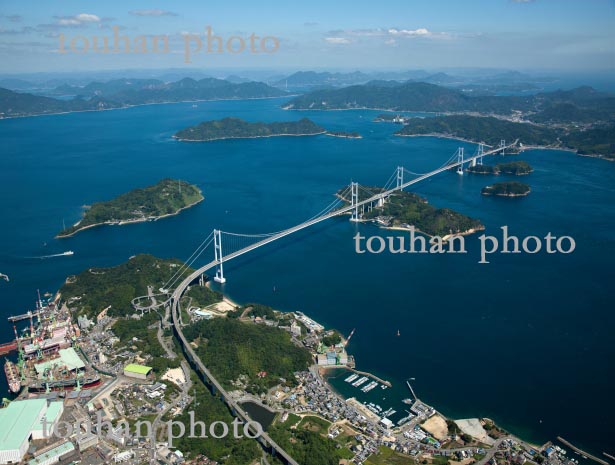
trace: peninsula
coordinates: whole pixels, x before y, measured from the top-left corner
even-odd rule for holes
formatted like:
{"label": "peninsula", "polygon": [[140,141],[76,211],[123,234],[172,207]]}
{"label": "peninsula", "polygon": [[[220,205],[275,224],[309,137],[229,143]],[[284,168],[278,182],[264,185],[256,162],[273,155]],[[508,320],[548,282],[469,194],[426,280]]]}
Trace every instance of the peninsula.
{"label": "peninsula", "polygon": [[258,138],[280,136],[307,136],[327,133],[327,131],[307,118],[303,118],[299,121],[266,123],[262,122],[250,122],[237,118],[228,117],[220,120],[216,120],[206,121],[194,126],[186,128],[177,132],[173,137],[181,141],[201,142],[228,139],[249,138]]}
{"label": "peninsula", "polygon": [[527,196],[531,191],[530,187],[526,184],[518,182],[513,181],[511,182],[506,182],[496,183],[492,185],[484,187],[481,191],[481,194],[486,195],[491,195],[507,197],[514,197]]}
{"label": "peninsula", "polygon": [[[524,96],[505,95],[470,95],[460,90],[424,82],[373,81],[366,84],[333,89],[318,89],[296,97],[283,104],[283,108],[289,110],[338,110],[369,109],[391,111],[390,115],[383,113],[377,116],[374,121],[400,123],[406,125],[395,135],[402,136],[424,136],[445,137],[496,145],[502,140],[518,140],[523,144],[532,148],[553,148],[576,151],[580,155],[615,160],[615,123],[615,99],[612,94],[598,91],[588,86]],[[428,118],[412,118],[400,115],[399,112],[430,112],[438,115]]]}
{"label": "peninsula", "polygon": [[121,195],[109,201],[97,202],[87,208],[82,219],[74,225],[61,231],[57,236],[58,238],[69,237],[82,230],[104,224],[115,224],[119,225],[154,220],[173,215],[202,201],[204,198],[199,188],[186,182],[167,178],[162,180],[156,184],[148,187],[136,189]]}
{"label": "peninsula", "polygon": [[[384,227],[409,229],[411,225],[418,231],[431,236],[463,235],[473,233],[484,228],[480,221],[469,217],[447,208],[437,208],[429,204],[427,200],[411,192],[399,191],[389,196],[383,204],[363,213],[362,220],[367,221],[373,221]],[[367,187],[366,190],[375,194],[382,192],[383,188],[373,187]],[[337,194],[343,199],[347,201],[340,190]],[[359,201],[367,199],[360,196],[368,194],[360,194]]]}

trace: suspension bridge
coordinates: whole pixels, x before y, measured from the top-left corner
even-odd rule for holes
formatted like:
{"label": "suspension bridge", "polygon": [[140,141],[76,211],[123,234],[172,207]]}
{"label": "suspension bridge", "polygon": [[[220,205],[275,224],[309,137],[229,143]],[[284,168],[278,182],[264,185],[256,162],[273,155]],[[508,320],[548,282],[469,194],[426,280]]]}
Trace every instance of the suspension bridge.
{"label": "suspension bridge", "polygon": [[[163,287],[162,293],[176,285],[167,301],[161,304],[171,311],[173,329],[189,362],[214,393],[218,393],[234,415],[246,423],[251,419],[237,402],[232,398],[204,365],[183,334],[180,321],[180,300],[189,285],[201,277],[206,272],[216,267],[214,281],[221,283],[225,282],[223,267],[224,263],[256,249],[326,220],[344,214],[350,213],[352,221],[361,221],[361,214],[365,207],[372,208],[383,204],[390,195],[446,171],[455,170],[458,174],[463,175],[465,163],[471,166],[482,164],[483,157],[500,153],[517,146],[517,141],[507,145],[503,139],[497,147],[485,152],[483,144],[479,145],[476,154],[464,159],[464,149],[460,148],[440,167],[430,172],[421,174],[408,171],[402,167],[398,167],[380,192],[375,193],[354,182],[336,196],[335,200],[316,215],[308,220],[282,231],[264,234],[240,234],[226,232],[216,229],[202,242],[184,264],[176,272]],[[258,439],[264,446],[290,465],[298,465],[296,461],[264,432]],[[214,260],[184,276],[213,241]],[[246,240],[256,241],[246,246],[240,246]],[[368,197],[361,200],[360,195],[361,190]],[[404,179],[406,175],[414,176],[409,181]],[[348,195],[350,195],[350,203],[346,205]],[[225,250],[232,252],[224,254]],[[223,250],[223,237],[225,246]]]}

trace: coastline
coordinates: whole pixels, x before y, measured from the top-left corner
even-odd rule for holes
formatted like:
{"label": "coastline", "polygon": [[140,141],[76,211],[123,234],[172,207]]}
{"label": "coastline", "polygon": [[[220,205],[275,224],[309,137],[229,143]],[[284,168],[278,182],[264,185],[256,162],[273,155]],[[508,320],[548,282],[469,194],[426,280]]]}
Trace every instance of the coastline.
{"label": "coastline", "polygon": [[[445,242],[452,238],[459,236],[465,236],[473,234],[480,231],[484,231],[486,229],[484,225],[480,225],[482,226],[478,228],[472,228],[468,230],[461,232],[453,234],[448,234],[440,237]],[[407,232],[412,231],[408,228],[406,228],[399,226],[379,226],[380,228],[390,230],[404,231]],[[423,231],[419,230],[415,228],[414,231],[427,237],[431,239],[435,237],[435,235],[431,235]]]}
{"label": "coastline", "polygon": [[174,135],[171,137],[181,142],[211,142],[221,140],[244,139],[257,139],[261,138],[282,137],[294,137],[313,136],[318,135],[327,134],[327,131],[324,131],[316,133],[294,134],[275,134],[260,136],[239,136],[223,137],[219,137],[207,139],[196,140],[192,139],[183,139]]}
{"label": "coastline", "polygon": [[494,146],[478,141],[463,138],[441,133],[416,134],[401,134],[395,133],[392,135],[399,137],[429,137],[441,139],[457,140],[460,141],[473,144],[482,144],[486,147],[492,148]]}
{"label": "coastline", "polygon": [[[164,218],[177,215],[183,211],[196,205],[204,200],[204,196],[201,196],[202,198],[190,204],[180,208],[176,212],[158,216],[154,216],[124,220],[107,221],[99,223],[96,223],[81,227],[70,233],[63,235],[60,233],[54,237],[57,239],[62,239],[74,236],[76,234],[81,231],[100,226],[107,225],[119,225],[117,226],[153,221],[157,221]],[[81,220],[76,224],[78,225],[82,220]]]}
{"label": "coastline", "polygon": [[361,135],[357,136],[344,135],[336,134],[329,132],[325,132],[326,137],[327,136],[340,138],[347,139],[362,139],[363,137]]}

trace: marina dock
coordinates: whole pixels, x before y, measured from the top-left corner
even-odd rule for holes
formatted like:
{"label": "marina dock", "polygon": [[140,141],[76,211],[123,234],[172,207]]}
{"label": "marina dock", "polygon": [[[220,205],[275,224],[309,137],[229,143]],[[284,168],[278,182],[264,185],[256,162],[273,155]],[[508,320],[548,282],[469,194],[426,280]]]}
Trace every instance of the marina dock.
{"label": "marina dock", "polygon": [[384,380],[370,373],[357,370],[353,368],[347,368],[351,371],[357,374],[364,376],[366,376],[378,382],[387,386],[387,387],[391,387],[393,385],[388,381]]}
{"label": "marina dock", "polygon": [[606,461],[590,454],[578,448],[566,440],[559,436],[558,435],[557,439],[566,446],[570,448],[574,451],[580,454],[585,457],[603,465],[611,465]]}

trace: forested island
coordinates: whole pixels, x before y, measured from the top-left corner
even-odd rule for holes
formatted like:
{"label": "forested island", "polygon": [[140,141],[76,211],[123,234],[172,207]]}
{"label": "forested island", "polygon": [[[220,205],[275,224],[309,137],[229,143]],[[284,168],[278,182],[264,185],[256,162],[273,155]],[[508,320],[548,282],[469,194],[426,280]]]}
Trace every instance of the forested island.
{"label": "forested island", "polygon": [[173,137],[181,141],[210,141],[226,139],[249,138],[256,138],[280,136],[304,136],[322,134],[328,132],[307,118],[303,118],[297,121],[263,123],[265,122],[250,122],[237,118],[228,117],[220,120],[206,121],[194,126],[186,128],[177,132]]}
{"label": "forested island", "polygon": [[531,166],[525,161],[512,161],[514,162],[503,163],[499,163],[496,165],[480,165],[470,166],[465,170],[468,172],[478,174],[490,174],[494,175],[503,174],[518,175],[516,176],[530,174],[533,170]]}
{"label": "forested island", "polygon": [[504,182],[496,183],[492,185],[484,187],[481,191],[481,194],[486,195],[491,195],[508,197],[512,197],[527,196],[531,190],[529,185],[514,181],[509,182]]}
{"label": "forested island", "polygon": [[105,224],[126,224],[157,219],[175,214],[198,203],[204,199],[203,195],[198,187],[183,181],[166,178],[152,186],[136,189],[121,195],[109,201],[98,202],[93,204],[85,210],[83,218],[74,225],[61,231],[57,237],[59,238],[71,236],[84,229]]}
{"label": "forested island", "polygon": [[[431,236],[443,236],[458,234],[469,234],[485,228],[479,221],[447,208],[437,208],[429,204],[427,200],[413,193],[402,191],[398,191],[389,196],[381,207],[375,207],[370,211],[364,213],[362,219],[374,221],[383,226],[397,228],[408,228],[412,225],[418,231]],[[366,187],[365,189],[376,194],[384,190],[378,187]],[[367,195],[360,192],[359,201],[367,199]],[[342,189],[337,194],[347,201],[342,195]]]}

